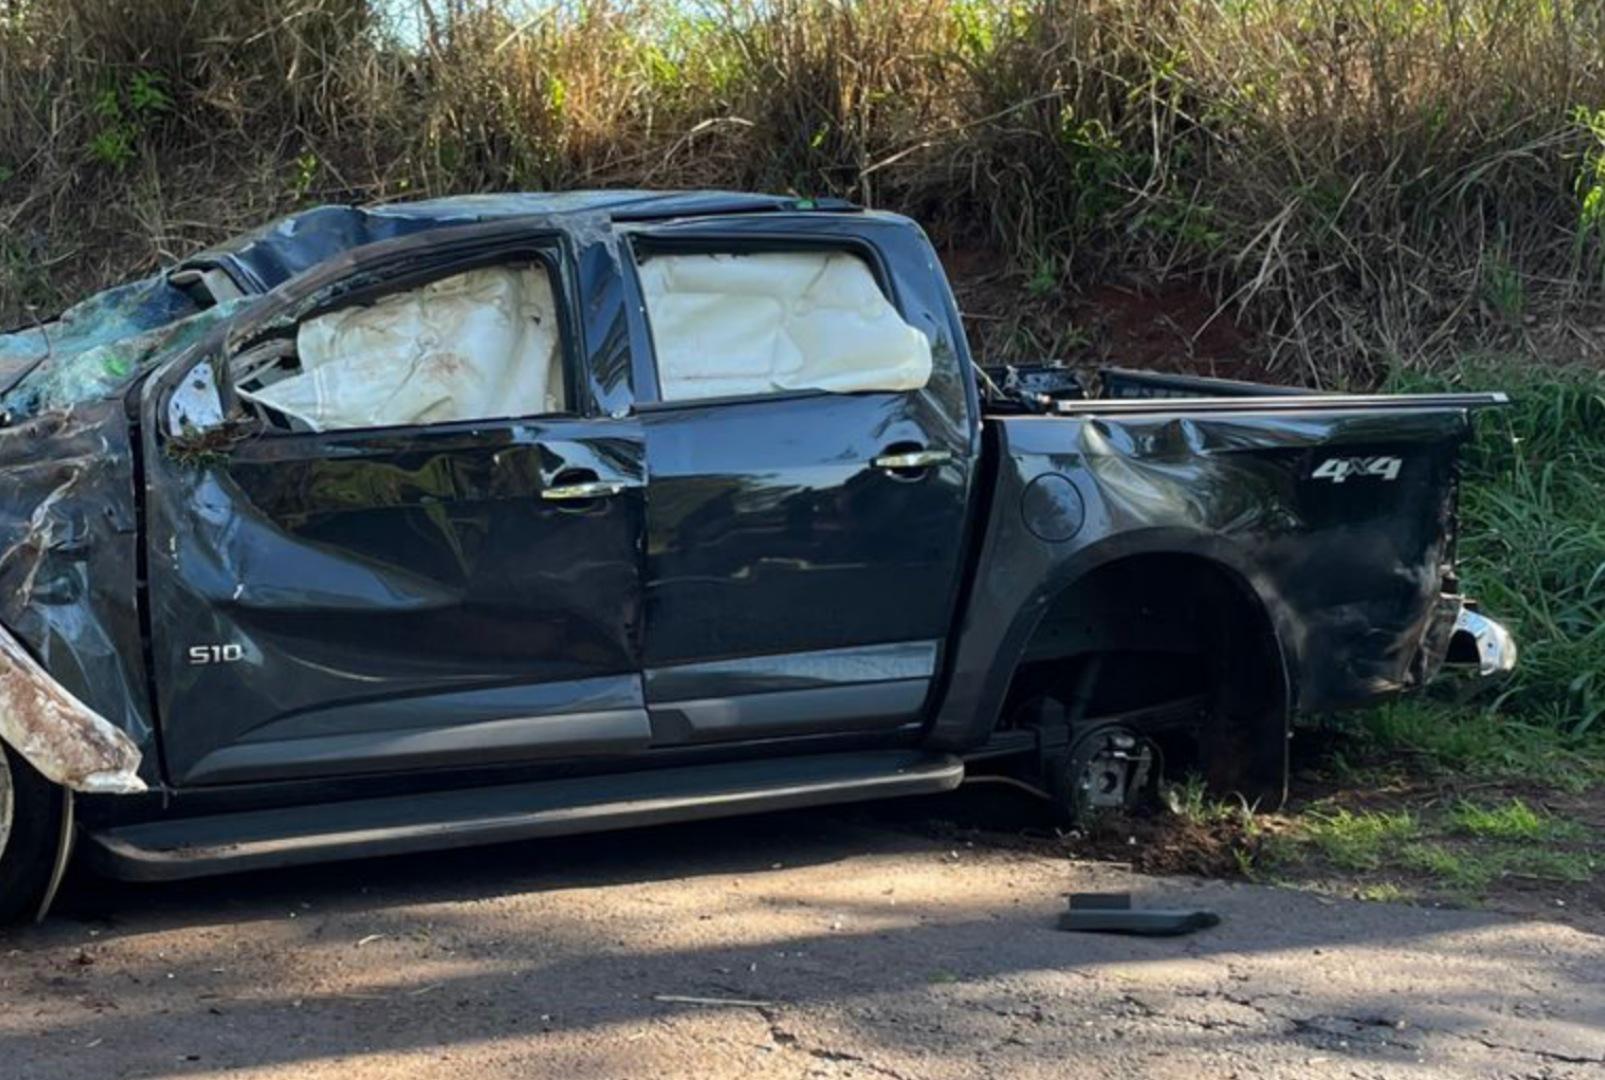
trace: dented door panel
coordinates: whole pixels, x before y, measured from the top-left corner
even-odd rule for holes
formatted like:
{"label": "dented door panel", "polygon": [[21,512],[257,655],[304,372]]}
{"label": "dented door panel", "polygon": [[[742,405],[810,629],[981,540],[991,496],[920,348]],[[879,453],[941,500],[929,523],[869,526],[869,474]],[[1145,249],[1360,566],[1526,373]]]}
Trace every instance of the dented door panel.
{"label": "dented door panel", "polygon": [[[998,417],[987,420],[999,467],[994,502],[950,676],[950,689],[931,732],[934,746],[970,746],[994,726],[1015,664],[1052,597],[1086,573],[1125,556],[1156,552],[1200,555],[1227,569],[1258,597],[1274,625],[1284,656],[1293,706],[1308,712],[1341,708],[1419,685],[1442,659],[1443,642],[1427,640],[1442,620],[1440,596],[1452,558],[1457,451],[1471,430],[1465,407],[1423,407],[1400,399],[1361,411],[1188,415],[1185,400],[1134,415],[1088,415],[1072,417]],[[1073,520],[1065,536],[1046,540],[1031,527],[1044,519],[1027,494],[1048,475],[1064,479],[1069,504],[1053,520]],[[1341,483],[1329,461],[1391,462],[1375,472],[1345,473]],[[1282,768],[1285,731],[1264,733],[1272,768]],[[1280,790],[1283,776],[1266,777],[1266,788]]]}
{"label": "dented door panel", "polygon": [[[401,431],[267,438],[241,443],[219,463],[154,462],[149,511],[154,664],[169,768],[176,782],[204,783],[627,751],[646,743],[636,643],[643,462],[641,437],[633,420],[457,424]],[[619,494],[580,503],[550,502],[541,495],[574,474],[613,483]]]}

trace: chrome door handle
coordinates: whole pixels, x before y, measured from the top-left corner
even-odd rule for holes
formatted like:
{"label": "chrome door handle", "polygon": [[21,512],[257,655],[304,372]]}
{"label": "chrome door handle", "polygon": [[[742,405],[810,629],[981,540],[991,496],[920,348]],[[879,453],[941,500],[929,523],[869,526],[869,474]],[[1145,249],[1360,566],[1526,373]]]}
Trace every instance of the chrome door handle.
{"label": "chrome door handle", "polygon": [[951,452],[944,450],[922,450],[916,451],[886,454],[877,457],[872,461],[876,467],[891,470],[915,470],[946,463],[952,460]]}
{"label": "chrome door handle", "polygon": [[560,485],[544,488],[541,492],[541,499],[552,501],[575,501],[588,500],[616,495],[625,490],[628,485],[619,482],[603,481],[593,481]]}

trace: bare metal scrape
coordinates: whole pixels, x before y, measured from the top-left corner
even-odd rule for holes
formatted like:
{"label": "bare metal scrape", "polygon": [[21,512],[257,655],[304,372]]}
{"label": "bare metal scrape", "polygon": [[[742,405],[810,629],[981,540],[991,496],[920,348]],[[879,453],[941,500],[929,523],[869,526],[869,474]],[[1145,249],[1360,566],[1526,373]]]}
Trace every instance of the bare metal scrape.
{"label": "bare metal scrape", "polygon": [[77,792],[125,794],[143,792],[147,787],[137,774],[141,754],[131,739],[55,681],[8,632],[0,627],[0,738],[48,779]]}

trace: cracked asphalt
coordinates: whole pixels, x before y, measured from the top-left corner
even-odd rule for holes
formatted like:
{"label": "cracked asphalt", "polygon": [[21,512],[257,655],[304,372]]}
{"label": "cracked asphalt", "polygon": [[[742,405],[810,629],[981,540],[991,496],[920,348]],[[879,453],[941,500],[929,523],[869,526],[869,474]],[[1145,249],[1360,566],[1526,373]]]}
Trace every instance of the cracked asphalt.
{"label": "cracked asphalt", "polygon": [[[875,809],[782,815],[141,888],[81,878],[45,925],[0,937],[0,1078],[204,1077],[698,1077],[1592,1077],[1605,1076],[1605,939],[1594,925],[1343,901],[1268,887],[1135,877],[1122,869],[924,835]],[[1068,934],[1053,928],[1068,891],[1130,889],[1156,905],[1206,905],[1223,915],[1222,926],[1179,940]]]}

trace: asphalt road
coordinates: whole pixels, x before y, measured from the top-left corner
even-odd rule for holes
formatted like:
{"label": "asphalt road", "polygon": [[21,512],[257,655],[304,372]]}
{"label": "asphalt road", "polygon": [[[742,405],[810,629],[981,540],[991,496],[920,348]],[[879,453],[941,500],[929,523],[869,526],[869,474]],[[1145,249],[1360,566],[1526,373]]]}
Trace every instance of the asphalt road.
{"label": "asphalt road", "polygon": [[[0,1078],[243,1077],[269,1078],[490,1077],[1099,1077],[1605,1076],[1605,939],[1582,925],[1344,901],[1264,887],[1136,878],[1120,869],[933,836],[877,810],[802,813],[163,886],[133,887],[82,879],[46,925],[0,937]],[[1221,927],[1182,939],[1135,939],[1063,933],[1052,927],[1067,891],[1124,888],[1166,904],[1206,904],[1224,917]]]}

